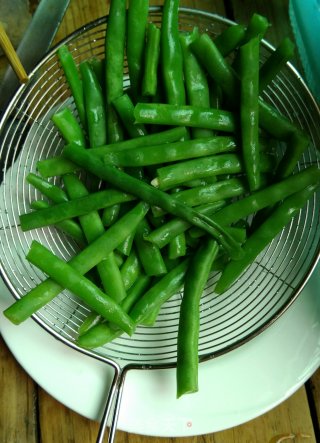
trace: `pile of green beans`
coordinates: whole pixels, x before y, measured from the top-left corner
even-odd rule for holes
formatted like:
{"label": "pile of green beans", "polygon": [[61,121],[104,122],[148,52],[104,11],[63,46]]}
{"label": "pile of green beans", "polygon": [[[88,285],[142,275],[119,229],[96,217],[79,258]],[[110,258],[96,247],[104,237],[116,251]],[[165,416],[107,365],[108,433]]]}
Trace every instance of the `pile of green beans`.
{"label": "pile of green beans", "polygon": [[[30,171],[26,179],[44,198],[30,203],[30,212],[20,215],[20,227],[24,231],[50,226],[62,230],[78,244],[80,250],[67,264],[37,242],[33,242],[26,258],[48,275],[47,279],[5,310],[4,315],[18,325],[67,288],[90,307],[90,313],[79,329],[78,344],[86,348],[97,348],[125,333],[132,335],[138,325],[152,325],[155,321],[164,302],[183,288],[177,345],[177,397],[198,390],[198,346],[200,323],[200,301],[210,273],[220,273],[215,292],[219,295],[228,289],[312,196],[320,182],[320,170],[314,165],[301,170],[296,166],[310,142],[307,134],[260,98],[261,91],[266,88],[293,54],[294,44],[286,38],[260,68],[260,42],[270,26],[266,18],[254,13],[248,24],[230,26],[214,39],[196,27],[190,32],[179,31],[179,0],[164,0],[161,27],[148,21],[149,0],[130,0],[127,11],[125,0],[111,0],[104,52],[101,60],[88,60],[77,66],[67,46],[63,44],[58,50],[58,57],[76,107],[75,114],[66,106],[52,115],[52,122],[65,143],[62,155],[38,161],[36,171]],[[272,139],[289,146],[281,157],[270,148]],[[128,90],[123,90],[123,74],[126,55],[130,82]],[[95,267],[94,282],[86,274]],[[257,217],[265,210],[266,217]],[[249,219],[254,221],[246,228]]]}

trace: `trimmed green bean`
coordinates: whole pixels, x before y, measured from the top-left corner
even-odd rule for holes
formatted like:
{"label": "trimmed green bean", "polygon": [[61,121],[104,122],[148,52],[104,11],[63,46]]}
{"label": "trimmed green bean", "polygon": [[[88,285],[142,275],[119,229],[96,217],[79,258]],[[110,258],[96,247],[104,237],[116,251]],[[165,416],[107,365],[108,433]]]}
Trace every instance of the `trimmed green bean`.
{"label": "trimmed green bean", "polygon": [[107,140],[106,118],[104,98],[101,86],[93,70],[88,62],[82,62],[80,65],[80,70],[82,78],[85,108],[88,135],[90,148],[98,147],[106,144]]}
{"label": "trimmed green bean", "polygon": [[[86,274],[100,262],[124,240],[130,233],[135,231],[137,225],[149,210],[149,206],[145,203],[140,202],[130,211],[123,216],[100,237],[89,245],[68,262],[81,274]],[[19,324],[28,318],[58,295],[64,289],[51,279],[47,279],[26,294],[10,306],[4,311],[4,315],[14,324]]]}
{"label": "trimmed green bean", "polygon": [[145,217],[138,225],[134,239],[134,242],[136,246],[136,250],[141,264],[143,268],[146,275],[153,276],[158,276],[166,273],[167,271],[164,260],[163,259],[160,250],[157,245],[151,243],[145,240],[143,237],[147,235],[152,231],[146,218]]}
{"label": "trimmed green bean", "polygon": [[146,146],[139,148],[122,151],[115,151],[106,153],[103,159],[105,163],[121,166],[142,166],[155,165],[163,163],[175,162],[179,160],[183,160],[215,154],[228,151],[234,151],[238,148],[234,137],[224,136],[214,136],[216,137],[198,138],[193,140],[189,140],[152,146]]}
{"label": "trimmed green bean", "polygon": [[123,140],[123,131],[116,113],[112,105],[112,101],[123,94],[123,82],[124,56],[126,36],[126,0],[118,0],[110,3],[109,13],[105,39],[105,83],[107,122],[107,134],[109,143],[114,143]]}
{"label": "trimmed green bean", "polygon": [[260,188],[260,174],[261,170],[260,163],[259,130],[259,46],[260,45],[258,37],[255,37],[240,47],[239,57],[240,87],[240,117],[241,125],[242,155],[244,167],[250,191],[253,192]]}
{"label": "trimmed green bean", "polygon": [[246,30],[245,26],[240,24],[235,24],[237,25],[232,25],[227,28],[220,33],[214,40],[215,45],[223,56],[226,57],[237,48],[242,42],[244,38]]}
{"label": "trimmed green bean", "polygon": [[130,0],[128,8],[127,38],[126,45],[126,50],[129,74],[130,82],[130,90],[135,101],[137,101],[142,92],[142,83],[144,59],[146,32],[148,24],[149,0]]}
{"label": "trimmed green bean", "polygon": [[36,266],[51,277],[55,281],[72,292],[80,298],[91,308],[106,319],[118,325],[124,331],[130,335],[134,332],[135,324],[125,311],[113,300],[101,291],[98,287],[67,263],[58,257],[38,242],[33,241],[26,257],[29,262]]}
{"label": "trimmed green bean", "polygon": [[271,82],[286,64],[290,59],[292,59],[295,53],[295,44],[286,36],[280,43],[276,49],[271,54],[266,60],[261,67],[259,73],[259,88],[260,92],[264,90]]}
{"label": "trimmed green bean", "polygon": [[176,371],[177,383],[177,396],[178,398],[187,393],[198,392],[198,369],[199,361],[198,348],[200,324],[200,300],[211,270],[214,261],[220,248],[215,240],[210,238],[203,242],[192,257],[189,264],[185,277],[184,290],[180,310],[177,352],[177,367]]}
{"label": "trimmed green bean", "polygon": [[213,108],[204,108],[187,105],[175,105],[159,103],[138,103],[135,107],[134,113],[136,122],[140,123],[175,126],[182,126],[196,128],[205,128],[225,132],[234,132],[236,129],[236,120],[234,115],[232,112]]}
{"label": "trimmed green bean", "polygon": [[20,215],[20,224],[23,231],[51,225],[62,221],[63,220],[87,214],[89,212],[107,207],[122,202],[131,201],[135,199],[132,195],[113,189],[108,189],[110,190],[99,191],[78,199],[57,204],[41,211],[24,214]]}
{"label": "trimmed green bean", "polygon": [[[180,33],[180,40],[183,57],[183,63],[185,84],[188,102],[189,105],[210,108],[210,96],[209,87],[206,74],[189,47],[191,39],[194,38],[194,34],[197,34],[197,30],[194,30],[192,34],[186,34]],[[192,128],[192,138],[213,137],[213,131],[205,128]]]}
{"label": "trimmed green bean", "polygon": [[135,248],[131,248],[130,254],[125,261],[120,269],[121,277],[123,281],[124,286],[127,292],[131,287],[132,287],[142,272],[141,267],[141,265],[137,254]]}
{"label": "trimmed green bean", "polygon": [[128,94],[124,94],[114,99],[112,103],[114,106],[124,126],[128,133],[131,138],[141,137],[147,134],[147,132],[143,124],[136,124],[133,113],[134,113],[134,106]]}
{"label": "trimmed green bean", "polygon": [[202,178],[209,177],[213,175],[230,174],[240,173],[243,170],[241,158],[236,154],[221,154],[219,155],[214,155],[180,162],[157,169],[157,177],[151,181],[152,185],[162,190],[166,190],[178,185],[180,185],[187,181]]}
{"label": "trimmed green bean", "polygon": [[[83,246],[86,245],[86,240],[80,227],[74,220],[65,220],[56,224],[55,225],[58,229],[65,233],[75,240],[78,244],[79,246]],[[37,210],[41,210],[49,207],[50,206],[47,202],[38,200],[39,201],[33,201],[30,205],[31,208]]]}
{"label": "trimmed green bean", "polygon": [[67,143],[74,143],[80,146],[85,146],[85,138],[81,127],[76,118],[69,108],[65,107],[55,113],[51,118],[54,124],[57,128],[66,142]]}
{"label": "trimmed green bean", "polygon": [[86,127],[86,121],[84,101],[82,82],[75,62],[73,57],[71,53],[66,45],[62,45],[58,50],[57,53],[62,67],[76,105],[80,120],[84,128]]}
{"label": "trimmed green bean", "polygon": [[164,0],[162,13],[161,36],[160,42],[161,48],[160,52],[163,84],[167,103],[178,105],[184,105],[186,100],[183,76],[183,63],[181,47],[179,37],[178,17],[179,13],[179,0]]}
{"label": "trimmed green bean", "polygon": [[149,23],[147,30],[147,36],[145,54],[145,58],[143,74],[142,83],[142,96],[153,97],[157,94],[158,80],[158,70],[160,54],[160,39],[161,33],[160,28],[153,23]]}
{"label": "trimmed green bean", "polygon": [[63,189],[56,185],[47,181],[33,173],[28,173],[26,177],[26,181],[40,191],[43,195],[47,197],[55,203],[67,202],[69,200],[67,195]]}

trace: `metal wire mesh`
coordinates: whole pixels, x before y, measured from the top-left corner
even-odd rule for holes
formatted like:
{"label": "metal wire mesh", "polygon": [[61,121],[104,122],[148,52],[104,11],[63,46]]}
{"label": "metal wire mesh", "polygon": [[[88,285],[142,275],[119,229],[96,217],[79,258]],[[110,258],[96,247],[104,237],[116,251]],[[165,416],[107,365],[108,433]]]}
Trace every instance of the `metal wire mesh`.
{"label": "metal wire mesh", "polygon": [[[15,298],[20,298],[43,279],[44,275],[26,261],[25,256],[33,239],[37,239],[59,256],[67,260],[77,252],[77,245],[55,228],[38,229],[31,232],[22,232],[19,227],[19,214],[28,212],[30,203],[39,197],[38,192],[26,183],[25,177],[31,171],[36,172],[36,161],[57,155],[62,149],[64,143],[50,120],[52,113],[67,105],[76,113],[75,107],[54,50],[32,73],[30,83],[21,89],[9,107],[0,127],[1,146],[0,144],[2,180],[0,196],[0,250],[2,274]],[[318,257],[320,236],[319,221],[319,191],[299,214],[259,256],[252,265],[230,289],[220,296],[213,293],[218,274],[212,273],[201,301],[201,324],[199,350],[201,359],[210,358],[228,351],[252,338],[269,325],[288,308],[303,286]],[[96,355],[113,359],[141,364],[164,364],[176,362],[176,344],[181,294],[177,294],[163,306],[154,327],[139,327],[131,339],[124,336],[96,350]],[[297,167],[302,169],[311,164],[320,164],[317,149],[320,144],[320,119],[319,110],[298,74],[288,65],[264,92],[262,97],[311,135],[311,144]],[[36,319],[51,333],[73,344],[79,326],[89,312],[88,308],[71,294],[65,291],[37,313]],[[103,58],[106,20],[102,18],[70,36],[66,41],[77,63],[92,57]],[[213,36],[226,27],[230,22],[211,14],[181,9],[180,26],[182,30],[190,30],[195,26]],[[161,25],[161,10],[152,10],[150,20]],[[267,57],[271,49],[265,44],[261,53],[261,62]],[[127,66],[124,71],[124,85],[128,86]],[[278,142],[277,148],[280,152],[284,148]]]}

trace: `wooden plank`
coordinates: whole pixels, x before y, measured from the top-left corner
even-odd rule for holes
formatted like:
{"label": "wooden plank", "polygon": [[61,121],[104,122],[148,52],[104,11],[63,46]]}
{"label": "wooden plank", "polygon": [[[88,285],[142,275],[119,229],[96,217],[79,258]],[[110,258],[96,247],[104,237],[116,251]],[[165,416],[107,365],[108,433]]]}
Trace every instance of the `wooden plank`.
{"label": "wooden plank", "polygon": [[0,360],[1,364],[0,369],[0,442],[7,443],[12,443],[16,442],[23,443],[37,443],[37,403],[36,398],[37,388],[35,384],[16,361],[0,336]]}

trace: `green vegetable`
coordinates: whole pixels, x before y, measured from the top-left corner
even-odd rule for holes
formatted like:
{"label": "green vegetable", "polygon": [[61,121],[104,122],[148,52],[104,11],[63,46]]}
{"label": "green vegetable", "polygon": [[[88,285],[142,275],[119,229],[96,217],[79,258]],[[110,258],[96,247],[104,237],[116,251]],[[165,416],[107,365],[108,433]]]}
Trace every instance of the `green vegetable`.
{"label": "green vegetable", "polygon": [[143,75],[142,84],[142,95],[154,97],[156,95],[158,86],[158,69],[160,54],[160,38],[161,32],[159,28],[153,23],[149,23],[147,29],[147,34],[145,54],[145,58]]}
{"label": "green vegetable", "polygon": [[38,242],[33,241],[26,257],[29,261],[51,277],[55,281],[62,286],[68,289],[80,298],[91,308],[96,312],[108,320],[118,325],[119,327],[130,335],[134,332],[135,325],[131,318],[127,315],[123,309],[89,280],[67,263],[62,260]]}
{"label": "green vegetable", "polygon": [[219,247],[215,240],[208,238],[197,250],[190,261],[185,277],[184,290],[180,310],[177,351],[177,369],[176,373],[177,381],[177,398],[185,394],[198,391],[198,368],[199,362],[198,347],[200,324],[200,300],[209,276],[213,262],[218,253]]}

